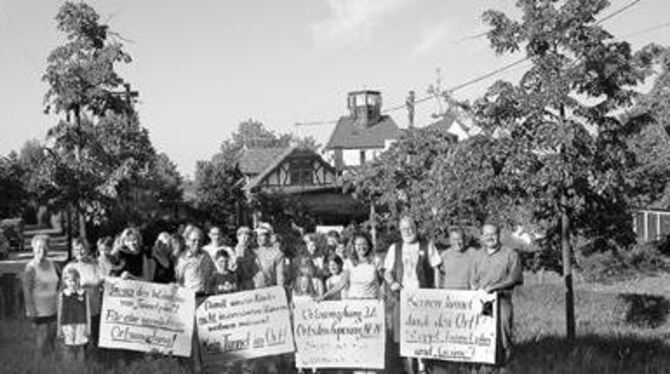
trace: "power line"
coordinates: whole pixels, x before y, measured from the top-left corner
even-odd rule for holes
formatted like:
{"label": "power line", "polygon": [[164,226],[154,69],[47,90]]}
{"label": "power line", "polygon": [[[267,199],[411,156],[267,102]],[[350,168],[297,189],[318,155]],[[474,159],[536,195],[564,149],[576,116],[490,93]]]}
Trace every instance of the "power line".
{"label": "power line", "polygon": [[628,38],[636,36],[667,27],[670,27],[670,22],[666,22],[661,24],[660,24],[643,29],[627,34],[623,35],[621,38]]}
{"label": "power line", "polygon": [[[451,93],[469,86],[511,69],[529,60],[531,57],[525,57],[504,66],[462,83],[445,90],[443,91]],[[619,15],[641,2],[643,0],[632,0],[632,1],[611,13],[596,21],[594,25],[598,25]],[[308,126],[326,124],[331,124],[337,122],[337,120],[329,120],[325,121],[318,121],[302,123],[296,123],[296,126]],[[381,112],[384,114],[395,111],[406,108],[406,104],[404,103],[386,109]],[[418,98],[414,102],[415,105],[437,97],[433,94]],[[487,35],[487,31],[482,33],[463,38],[462,40],[476,39],[476,38]],[[670,26],[670,23],[658,26],[657,28]],[[646,32],[651,30],[642,30]]]}

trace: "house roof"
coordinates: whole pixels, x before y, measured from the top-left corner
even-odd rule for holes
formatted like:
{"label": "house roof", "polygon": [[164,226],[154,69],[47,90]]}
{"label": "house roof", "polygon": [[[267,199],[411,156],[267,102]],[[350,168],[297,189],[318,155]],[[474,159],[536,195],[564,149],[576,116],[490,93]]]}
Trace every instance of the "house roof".
{"label": "house roof", "polygon": [[364,126],[354,118],[349,116],[343,116],[338,121],[325,148],[329,149],[339,148],[348,149],[373,148],[384,148],[386,140],[395,139],[400,135],[400,130],[398,126],[390,116],[383,115],[378,122],[373,125]]}
{"label": "house roof", "polygon": [[[332,172],[335,173],[335,168],[329,164],[317,153],[312,150],[298,146],[292,146],[283,150],[283,152],[273,159],[270,163],[266,164],[266,167],[249,181],[243,188],[245,190],[251,190],[257,186],[270,174],[290,156],[294,154],[309,154],[311,157],[318,158],[323,165]],[[321,189],[325,187],[317,187]],[[332,189],[332,186],[328,187]]]}
{"label": "house roof", "polygon": [[282,148],[247,148],[243,149],[238,162],[239,169],[244,174],[253,176],[258,174],[267,168],[268,165],[274,161],[281,155],[287,151],[290,147],[286,147]]}
{"label": "house roof", "polygon": [[461,118],[456,114],[452,112],[447,112],[442,118],[425,127],[427,129],[437,129],[449,132],[457,137],[459,141],[479,133],[479,129],[472,124],[470,120]]}

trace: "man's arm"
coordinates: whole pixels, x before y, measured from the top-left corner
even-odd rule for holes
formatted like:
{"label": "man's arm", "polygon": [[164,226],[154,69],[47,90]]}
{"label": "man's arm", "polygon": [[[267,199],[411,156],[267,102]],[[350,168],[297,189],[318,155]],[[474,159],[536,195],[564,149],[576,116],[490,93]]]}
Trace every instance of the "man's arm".
{"label": "man's arm", "polygon": [[438,252],[436,247],[433,241],[428,242],[428,258],[431,266],[433,270],[434,285],[433,286],[437,289],[441,287],[441,277],[440,266],[442,263],[442,258]]}
{"label": "man's arm", "polygon": [[486,292],[505,291],[512,291],[514,287],[523,283],[523,271],[522,266],[519,255],[515,250],[511,250],[509,257],[508,270],[507,277],[502,281],[486,287]]}
{"label": "man's arm", "polygon": [[395,266],[395,243],[389,247],[384,262],[384,279],[389,286],[392,291],[397,291],[402,287],[399,281],[395,279],[393,271]]}
{"label": "man's arm", "polygon": [[279,256],[278,257],[275,267],[277,281],[277,285],[282,287],[285,286],[285,275],[286,277],[285,270],[285,259],[283,254]]}

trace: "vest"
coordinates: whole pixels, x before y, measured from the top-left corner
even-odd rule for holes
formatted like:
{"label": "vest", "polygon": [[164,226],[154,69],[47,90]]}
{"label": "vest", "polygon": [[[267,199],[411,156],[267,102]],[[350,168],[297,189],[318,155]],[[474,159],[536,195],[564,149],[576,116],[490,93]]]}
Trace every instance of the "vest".
{"label": "vest", "polygon": [[[420,239],[419,242],[419,258],[415,269],[420,288],[434,288],[434,270],[431,266],[428,256],[428,242]],[[402,283],[404,272],[404,267],[402,259],[402,252],[403,242],[400,241],[395,244],[395,258],[393,270],[394,279],[398,282]]]}

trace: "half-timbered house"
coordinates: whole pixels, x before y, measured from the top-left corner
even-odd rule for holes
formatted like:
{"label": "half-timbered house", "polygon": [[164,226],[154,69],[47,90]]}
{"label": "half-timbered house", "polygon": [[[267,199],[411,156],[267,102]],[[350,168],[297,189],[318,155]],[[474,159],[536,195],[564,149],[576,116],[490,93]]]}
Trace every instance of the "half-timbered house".
{"label": "half-timbered house", "polygon": [[[337,175],[335,168],[324,160],[319,154],[309,149],[295,146],[284,149],[280,154],[276,149],[262,149],[246,150],[240,160],[240,169],[244,175],[243,190],[249,200],[259,194],[267,196],[290,196],[308,211],[320,224],[333,225],[347,224],[365,214],[364,208],[354,199],[350,195],[342,193],[342,181]],[[261,167],[261,160],[265,160],[265,165]]]}

